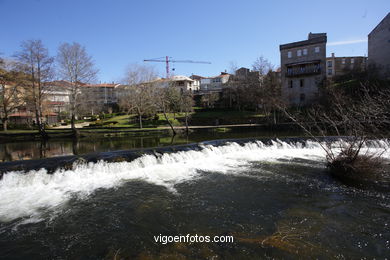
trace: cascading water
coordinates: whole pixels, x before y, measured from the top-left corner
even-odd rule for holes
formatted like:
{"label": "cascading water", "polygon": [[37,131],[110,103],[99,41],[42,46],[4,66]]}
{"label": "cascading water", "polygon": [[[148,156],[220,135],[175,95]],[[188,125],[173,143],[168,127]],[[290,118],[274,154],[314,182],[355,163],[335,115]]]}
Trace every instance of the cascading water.
{"label": "cascading water", "polygon": [[[124,162],[112,163],[102,162],[79,165],[72,170],[64,170],[60,169],[53,174],[47,174],[45,169],[25,173],[17,172],[6,173],[0,183],[0,221],[8,221],[23,217],[38,217],[41,211],[53,209],[66,203],[70,198],[75,196],[81,198],[89,195],[99,188],[113,188],[126,181],[133,180],[141,180],[158,185],[164,186],[173,191],[175,184],[190,180],[199,176],[199,171],[213,171],[225,173],[242,171],[249,161],[272,161],[283,158],[285,159],[300,158],[312,159],[320,162],[324,161],[325,153],[318,143],[310,141],[292,144],[280,141],[273,141],[271,145],[266,145],[259,141],[246,144],[242,146],[236,143],[230,143],[226,145],[217,147],[210,145],[206,145],[199,151],[188,151],[158,155],[146,155],[131,162]],[[371,144],[372,148],[380,149],[386,146],[386,142],[376,142]]]}
{"label": "cascading water", "polygon": [[[0,238],[2,232],[7,232],[9,225],[26,226],[43,222],[51,217],[57,218],[63,214],[71,214],[75,201],[81,203],[93,198],[98,191],[106,190],[113,194],[124,185],[134,182],[141,182],[164,188],[171,194],[181,200],[186,198],[185,190],[177,188],[186,185],[196,185],[196,182],[206,182],[207,176],[234,176],[247,179],[254,178],[252,182],[268,192],[260,194],[258,200],[265,205],[254,210],[258,211],[267,208],[269,196],[273,195],[276,202],[290,196],[295,197],[304,188],[289,192],[289,188],[299,184],[306,189],[318,189],[323,193],[334,193],[344,189],[340,184],[336,184],[317,174],[310,175],[313,180],[309,180],[309,174],[303,173],[304,179],[294,173],[303,167],[304,171],[313,171],[317,168],[324,170],[325,154],[319,143],[312,141],[289,143],[278,140],[267,144],[259,141],[246,143],[242,145],[234,142],[219,146],[205,145],[199,150],[186,151],[153,155],[145,155],[131,162],[120,162],[110,163],[101,161],[77,166],[72,170],[66,170],[60,169],[52,174],[48,174],[45,169],[27,172],[7,172],[0,181],[0,223],[4,223],[0,230]],[[383,152],[382,157],[390,159],[390,153],[386,150],[389,146],[388,141],[375,141],[367,144],[364,149],[369,152]],[[267,186],[279,182],[281,177],[293,180],[298,184],[279,184],[283,189],[276,193]],[[388,202],[382,193],[373,197],[381,197],[384,201],[380,202],[384,208],[388,208]],[[222,192],[217,181],[213,193]],[[239,189],[251,184],[239,184]],[[147,200],[148,194],[144,193],[143,197]],[[281,187],[274,186],[275,192]],[[343,141],[334,144],[338,147]],[[304,197],[309,195],[300,195],[296,198]],[[244,210],[237,206],[237,211]],[[223,207],[221,212],[229,208]],[[351,191],[347,189],[347,194]],[[280,198],[275,197],[280,194]]]}

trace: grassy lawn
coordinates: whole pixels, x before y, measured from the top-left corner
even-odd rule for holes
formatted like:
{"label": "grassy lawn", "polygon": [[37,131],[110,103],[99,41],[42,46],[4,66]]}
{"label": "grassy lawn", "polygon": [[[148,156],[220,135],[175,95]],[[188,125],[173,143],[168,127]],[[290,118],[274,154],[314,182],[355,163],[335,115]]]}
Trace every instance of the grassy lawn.
{"label": "grassy lawn", "polygon": [[[257,112],[248,111],[226,110],[206,110],[199,108],[194,108],[194,112],[192,112],[190,116],[195,119],[198,118],[202,119],[213,118],[211,119],[218,118],[222,119],[237,118],[245,118],[262,117],[265,115]],[[111,127],[121,127],[138,128],[139,126],[137,115],[133,114],[131,115],[123,115],[101,120],[105,125]],[[143,128],[149,128],[168,127],[169,125],[166,121],[163,113],[158,113],[157,116],[158,116],[157,120],[151,119],[143,120]],[[169,119],[173,126],[180,126],[184,125],[178,120],[179,118],[182,122],[184,121],[185,113],[167,113]],[[110,122],[118,122],[114,124],[107,124]]]}
{"label": "grassy lawn", "polygon": [[[138,118],[136,115],[132,114],[133,115],[126,115],[116,116],[106,120],[101,121],[106,123],[113,122],[118,122],[115,124],[106,126],[119,127],[139,128]],[[169,126],[163,114],[161,113],[157,113],[158,119],[156,120],[143,120],[143,128],[155,128]],[[169,113],[168,116],[170,122],[175,126],[181,126],[181,123],[176,119],[179,118],[184,118],[184,113],[176,113],[175,118],[173,114],[174,113]]]}
{"label": "grassy lawn", "polygon": [[[264,114],[248,111],[227,110],[217,109],[204,109],[196,107],[190,116],[194,119],[206,120],[211,119],[229,119],[262,117],[266,116]],[[124,127],[135,130],[135,129],[139,129],[138,117],[134,114],[130,115],[122,115],[104,119],[89,123],[93,126],[94,123],[98,123],[95,127]],[[164,127],[169,127],[169,125],[166,121],[163,113],[158,113],[156,118],[144,119],[143,122],[143,130],[155,130]],[[183,126],[185,113],[167,113],[168,117],[173,126]],[[0,130],[0,133],[6,134],[31,133],[38,133],[38,130],[9,130],[5,132]],[[53,130],[47,129],[47,133],[58,133],[58,131]],[[93,129],[84,128],[83,130],[92,131]],[[71,130],[69,129],[63,129],[64,132]],[[96,129],[97,133],[100,129]],[[80,120],[81,122],[86,120]],[[111,125],[110,122],[114,122]]]}
{"label": "grassy lawn", "polygon": [[31,130],[15,129],[16,130],[12,129],[14,130],[9,130],[5,131],[1,130],[0,133],[5,134],[10,134],[25,133],[38,133],[38,130]]}
{"label": "grassy lawn", "polygon": [[196,108],[194,113],[192,113],[192,118],[241,118],[258,117],[262,117],[265,115],[257,112],[247,111],[227,110],[203,110],[198,108],[197,110]]}

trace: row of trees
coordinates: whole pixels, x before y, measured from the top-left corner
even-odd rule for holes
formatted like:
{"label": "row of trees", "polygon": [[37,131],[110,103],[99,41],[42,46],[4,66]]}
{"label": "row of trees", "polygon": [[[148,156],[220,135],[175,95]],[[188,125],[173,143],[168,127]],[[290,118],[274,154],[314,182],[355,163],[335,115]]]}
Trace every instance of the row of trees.
{"label": "row of trees", "polygon": [[9,119],[9,113],[18,108],[31,108],[35,116],[35,122],[42,137],[47,138],[48,136],[42,121],[43,115],[43,105],[48,92],[46,83],[56,79],[69,81],[70,94],[70,116],[73,133],[77,134],[75,126],[75,118],[78,104],[80,104],[79,89],[81,83],[87,83],[94,80],[98,71],[95,67],[91,56],[87,53],[85,48],[78,43],[64,43],[59,46],[56,57],[51,56],[41,40],[29,40],[22,42],[20,51],[15,54],[12,61],[8,61],[0,59],[0,95],[2,121],[4,130],[7,130],[7,123]]}
{"label": "row of trees", "polygon": [[261,56],[254,61],[251,71],[244,71],[240,72],[237,65],[232,61],[230,71],[231,76],[226,86],[222,91],[222,94],[214,93],[207,94],[202,97],[201,102],[204,106],[212,108],[218,104],[220,108],[224,108],[240,110],[261,111],[264,115],[269,115],[277,109],[277,105],[281,103],[281,88],[280,75],[274,70],[275,66],[270,63],[267,59]]}
{"label": "row of trees", "polygon": [[174,81],[155,80],[159,77],[156,72],[152,67],[137,65],[131,65],[127,71],[125,81],[127,85],[119,95],[119,108],[129,114],[133,113],[137,115],[139,124],[139,128],[143,128],[143,118],[154,116],[158,113],[162,113],[166,121],[169,125],[174,135],[177,134],[169,118],[168,113],[185,113],[185,120],[186,130],[188,133],[188,119],[193,108],[194,104],[192,93],[189,90],[176,86]]}

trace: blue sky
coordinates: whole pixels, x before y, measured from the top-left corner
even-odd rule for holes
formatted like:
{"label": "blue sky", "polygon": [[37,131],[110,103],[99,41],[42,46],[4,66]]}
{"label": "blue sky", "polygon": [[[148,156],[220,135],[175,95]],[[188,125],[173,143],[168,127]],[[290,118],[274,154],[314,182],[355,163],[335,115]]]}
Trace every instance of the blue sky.
{"label": "blue sky", "polygon": [[[178,63],[174,66],[176,75],[189,75],[193,74],[212,76],[229,69],[232,60],[239,66],[250,67],[256,58],[262,55],[276,65],[280,64],[279,45],[295,41],[304,40],[309,32],[326,32],[328,36],[327,54],[335,52],[337,56],[367,55],[367,35],[382,19],[390,10],[389,0],[288,1],[230,0],[111,0],[0,0],[0,52],[5,56],[9,56],[18,51],[21,41],[31,39],[41,39],[49,49],[51,55],[55,55],[59,45],[64,42],[78,42],[86,47],[88,52],[92,55],[99,70],[99,80],[103,82],[119,81],[123,77],[126,67],[133,63],[143,63],[143,59],[170,56],[176,59],[185,59],[209,61],[213,64],[190,64]],[[156,69],[165,76],[165,63],[153,63]]]}

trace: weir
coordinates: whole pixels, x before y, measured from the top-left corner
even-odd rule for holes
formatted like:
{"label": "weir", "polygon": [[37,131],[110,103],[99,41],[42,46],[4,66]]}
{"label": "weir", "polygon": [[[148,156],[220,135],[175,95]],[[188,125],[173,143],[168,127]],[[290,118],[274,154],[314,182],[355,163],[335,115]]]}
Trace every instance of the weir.
{"label": "weir", "polygon": [[[90,255],[90,250],[67,251],[69,243],[81,243],[92,245],[94,252],[99,252],[101,242],[106,249],[118,241],[126,243],[116,248],[125,248],[133,252],[128,243],[142,247],[139,240],[150,241],[150,234],[176,233],[180,232],[218,235],[232,234],[240,249],[252,243],[256,244],[255,252],[263,252],[261,244],[279,252],[274,248],[289,249],[318,256],[325,256],[341,242],[346,244],[348,257],[360,251],[350,240],[344,240],[338,235],[347,233],[366,241],[378,241],[381,250],[385,250],[384,238],[361,235],[363,231],[355,231],[357,226],[366,224],[366,217],[361,218],[360,213],[368,212],[374,223],[364,230],[364,234],[382,233],[389,206],[389,198],[386,192],[362,190],[347,186],[330,177],[325,166],[325,153],[318,142],[310,139],[289,138],[284,140],[260,139],[222,140],[162,148],[92,154],[79,157],[73,156],[27,161],[23,171],[9,171],[4,173],[0,183],[0,238],[4,247],[23,255],[19,248],[27,243],[34,245],[38,239],[44,239],[43,245],[33,249],[35,255],[52,255],[44,245],[53,244],[64,255],[74,258]],[[367,145],[363,150],[384,151],[383,157],[390,159],[390,153],[385,149],[389,147],[388,141],[378,140]],[[369,252],[373,255],[382,256],[381,252],[372,247]],[[51,169],[42,168],[48,161],[52,162]],[[147,247],[158,250],[157,244],[150,243]],[[348,224],[354,223],[354,232],[348,230]],[[310,244],[315,240],[320,241],[318,245]],[[336,145],[343,141],[332,140]]]}
{"label": "weir", "polygon": [[[287,161],[299,158],[317,161],[320,165],[324,165],[325,159],[325,153],[318,142],[293,138],[283,140],[227,140],[207,142],[198,144],[132,151],[120,151],[107,153],[84,155],[82,161],[76,157],[53,158],[28,162],[24,166],[33,168],[26,172],[15,171],[7,172],[0,181],[0,221],[8,221],[16,218],[39,215],[42,209],[52,209],[62,205],[74,197],[86,196],[101,188],[105,189],[117,187],[130,180],[140,180],[164,187],[175,193],[175,185],[199,177],[202,172],[212,172],[236,174],[245,170],[254,161],[275,162],[282,159]],[[51,165],[51,173],[47,168],[33,169],[37,166],[46,165],[48,161],[58,163]],[[389,145],[385,142],[374,145],[374,149]],[[69,163],[69,167],[62,167],[65,163]],[[388,153],[383,155],[390,157]],[[11,165],[15,162],[7,164]]]}
{"label": "weir", "polygon": [[[201,149],[203,145],[207,145],[220,146],[230,142],[234,142],[239,144],[243,144],[249,142],[259,141],[265,144],[270,144],[277,139],[274,138],[242,138],[238,139],[222,139],[189,144],[161,147],[126,150],[122,150],[106,152],[92,153],[81,155],[75,155],[61,156],[49,158],[28,160],[20,160],[0,163],[0,180],[3,174],[10,171],[18,171],[25,172],[33,170],[45,169],[49,174],[60,168],[67,169],[72,169],[73,164],[103,161],[110,162],[127,161],[131,161],[138,158],[143,155],[148,154],[159,154]],[[288,143],[304,142],[308,140],[315,141],[311,138],[299,137],[290,137],[288,138],[278,138],[277,140]],[[328,142],[332,142],[340,139],[340,137],[319,137],[316,139]]]}

